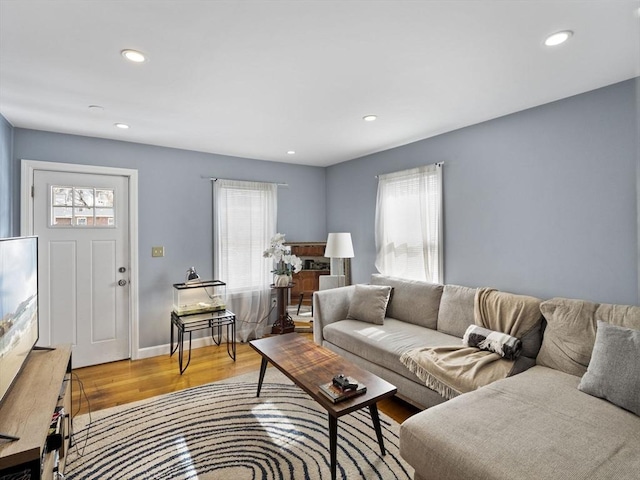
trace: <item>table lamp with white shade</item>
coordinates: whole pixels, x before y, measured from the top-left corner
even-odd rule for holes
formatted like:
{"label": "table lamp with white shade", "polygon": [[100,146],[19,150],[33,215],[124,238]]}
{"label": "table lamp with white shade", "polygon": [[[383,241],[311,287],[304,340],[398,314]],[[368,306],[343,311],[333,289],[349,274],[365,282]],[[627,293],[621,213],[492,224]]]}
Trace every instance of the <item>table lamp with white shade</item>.
{"label": "table lamp with white shade", "polygon": [[345,280],[344,263],[341,259],[354,257],[354,252],[350,233],[342,232],[338,233],[329,233],[327,240],[324,256],[330,258],[331,258],[330,267],[330,276],[336,276],[339,280],[339,286],[344,286]]}

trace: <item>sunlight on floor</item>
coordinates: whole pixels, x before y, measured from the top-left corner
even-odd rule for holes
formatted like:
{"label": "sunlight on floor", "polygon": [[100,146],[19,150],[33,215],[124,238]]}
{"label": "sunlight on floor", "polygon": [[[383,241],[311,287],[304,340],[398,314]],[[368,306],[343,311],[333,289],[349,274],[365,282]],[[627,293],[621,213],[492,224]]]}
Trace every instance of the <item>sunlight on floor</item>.
{"label": "sunlight on floor", "polygon": [[191,456],[189,452],[189,449],[183,437],[181,437],[176,441],[177,447],[178,455],[177,459],[186,467],[184,472],[186,478],[197,478],[197,470],[194,468]]}
{"label": "sunlight on floor", "polygon": [[[299,435],[298,431],[294,425],[288,421],[286,416],[271,402],[266,402],[252,408],[252,412],[258,421],[273,440],[276,445],[281,445],[290,444],[296,442]],[[269,418],[262,418],[269,413],[278,417],[277,428],[291,433],[285,438],[282,433],[274,434],[269,428],[274,422]]]}

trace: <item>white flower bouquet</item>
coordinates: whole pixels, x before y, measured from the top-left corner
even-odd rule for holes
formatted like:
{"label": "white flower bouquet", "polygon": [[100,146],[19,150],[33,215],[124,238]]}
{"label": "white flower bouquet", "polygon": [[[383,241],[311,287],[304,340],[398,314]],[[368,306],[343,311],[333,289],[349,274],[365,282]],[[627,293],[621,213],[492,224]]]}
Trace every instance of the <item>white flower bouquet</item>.
{"label": "white flower bouquet", "polygon": [[291,275],[298,272],[302,269],[302,262],[300,258],[291,254],[291,247],[284,245],[285,238],[285,234],[277,233],[270,241],[270,246],[263,253],[263,258],[273,258],[276,263],[274,270],[272,272],[277,275]]}

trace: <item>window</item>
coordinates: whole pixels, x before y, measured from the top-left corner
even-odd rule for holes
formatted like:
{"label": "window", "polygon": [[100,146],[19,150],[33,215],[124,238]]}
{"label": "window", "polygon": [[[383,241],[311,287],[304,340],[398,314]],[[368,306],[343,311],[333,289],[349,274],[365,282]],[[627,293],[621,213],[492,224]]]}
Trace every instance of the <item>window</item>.
{"label": "window", "polygon": [[87,187],[61,186],[51,186],[50,192],[51,206],[50,227],[79,227],[83,228],[92,227],[111,227],[115,226],[114,189]]}
{"label": "window", "polygon": [[243,182],[218,179],[214,185],[217,217],[216,233],[218,256],[216,265],[220,279],[224,279],[230,291],[236,291],[262,287],[271,283],[270,263],[265,261],[262,254],[269,244],[270,237],[275,234],[277,191],[276,185],[257,182]]}
{"label": "window", "polygon": [[263,257],[263,251],[268,247],[270,239],[276,232],[277,198],[277,185],[268,183],[236,181],[219,179],[214,182],[214,276],[227,284],[227,305],[236,315],[237,333],[241,341],[262,336],[269,318],[273,261]]}
{"label": "window", "polygon": [[375,221],[376,267],[382,274],[437,283],[443,283],[442,209],[442,164],[435,164],[379,176]]}

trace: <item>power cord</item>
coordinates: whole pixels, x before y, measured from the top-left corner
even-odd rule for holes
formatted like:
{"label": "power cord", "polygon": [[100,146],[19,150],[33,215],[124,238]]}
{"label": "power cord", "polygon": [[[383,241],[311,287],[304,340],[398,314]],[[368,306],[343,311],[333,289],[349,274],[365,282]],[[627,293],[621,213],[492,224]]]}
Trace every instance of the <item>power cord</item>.
{"label": "power cord", "polygon": [[72,427],[71,431],[71,439],[77,455],[81,458],[83,456],[88,442],[92,420],[90,402],[82,381],[76,373],[72,373],[72,380],[75,380],[78,384],[80,391],[78,406],[78,408],[75,413],[71,412],[72,421],[78,414],[82,407],[82,398],[83,394],[87,404],[89,420],[86,428],[83,445],[80,452],[78,448],[78,442],[76,437],[76,433]]}
{"label": "power cord", "polygon": [[215,302],[216,298],[220,299],[220,295],[215,295],[215,293],[210,293],[205,284],[207,283],[211,283],[211,281],[204,281],[198,278],[199,279],[192,280],[188,283],[191,285],[199,284],[205,293],[209,298],[211,300]]}
{"label": "power cord", "polygon": [[248,320],[241,322],[244,324],[260,324],[266,320],[268,318],[269,318],[275,307],[275,305],[272,305],[269,311],[264,317],[259,320],[255,321]]}

